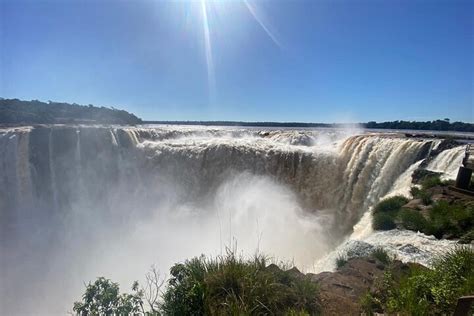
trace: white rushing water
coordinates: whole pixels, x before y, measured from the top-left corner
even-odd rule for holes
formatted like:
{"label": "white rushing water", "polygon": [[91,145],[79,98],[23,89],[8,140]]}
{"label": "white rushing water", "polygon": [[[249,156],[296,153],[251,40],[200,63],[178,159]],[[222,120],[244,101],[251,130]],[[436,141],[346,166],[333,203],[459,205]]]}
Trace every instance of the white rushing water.
{"label": "white rushing water", "polygon": [[462,163],[465,153],[465,146],[459,146],[454,148],[446,150],[442,152],[434,159],[429,164],[426,169],[432,171],[442,173],[442,180],[455,180],[457,175],[458,170]]}
{"label": "white rushing water", "polygon": [[[379,241],[390,245],[398,239],[401,243],[430,244],[404,235],[376,235],[370,229],[370,208],[387,194],[408,194],[413,172],[433,147],[433,140],[410,139],[395,135],[367,134],[359,130],[316,129],[311,130],[161,126],[135,127],[55,127],[16,128],[0,130],[0,177],[1,253],[7,255],[1,257],[0,305],[4,314],[63,314],[71,309],[73,300],[80,298],[84,282],[103,276],[116,280],[126,289],[134,279],[140,279],[150,265],[156,264],[164,274],[172,264],[203,253],[215,256],[234,246],[247,256],[259,251],[280,260],[293,262],[304,271],[331,269],[329,252],[348,238],[375,244]],[[426,247],[426,258],[432,249]],[[20,293],[33,293],[25,298]],[[446,170],[453,167],[446,161]]]}
{"label": "white rushing water", "polygon": [[[354,225],[353,233],[334,250],[325,255],[323,258],[317,261],[314,267],[314,272],[330,271],[334,271],[336,267],[336,260],[338,257],[363,255],[368,255],[375,247],[382,247],[388,251],[392,256],[404,262],[416,262],[426,266],[430,265],[434,256],[445,253],[456,245],[457,241],[447,240],[439,240],[432,236],[423,235],[423,233],[397,229],[388,231],[379,231],[375,232],[372,228],[372,208],[368,208],[358,223]],[[459,146],[454,148],[445,150],[436,156],[428,165],[425,169],[440,173],[443,180],[455,180],[458,168],[462,165],[462,160],[464,156],[465,146]],[[417,170],[424,160],[420,160],[414,163],[399,176],[383,199],[398,195],[401,195],[411,199],[410,189],[412,185],[412,173]]]}

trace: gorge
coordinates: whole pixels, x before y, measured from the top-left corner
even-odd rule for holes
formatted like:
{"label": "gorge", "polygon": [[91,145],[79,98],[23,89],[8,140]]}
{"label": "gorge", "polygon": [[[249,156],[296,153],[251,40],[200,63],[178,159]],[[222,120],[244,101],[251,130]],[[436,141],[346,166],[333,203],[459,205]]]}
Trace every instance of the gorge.
{"label": "gorge", "polygon": [[[332,269],[335,248],[347,245],[348,240],[364,240],[372,244],[393,242],[392,251],[398,251],[408,244],[419,246],[421,252],[413,254],[423,263],[436,247],[450,247],[453,242],[437,240],[407,232],[372,233],[370,226],[370,208],[383,197],[392,194],[409,194],[412,173],[427,159],[426,167],[451,179],[462,159],[463,146],[442,146],[442,140],[430,138],[408,138],[396,133],[371,133],[364,130],[326,129],[288,129],[146,125],[137,127],[38,125],[0,129],[0,183],[1,253],[2,277],[1,297],[7,313],[33,314],[33,310],[53,314],[64,314],[87,280],[104,275],[127,284],[153,263],[164,272],[174,263],[203,253],[217,256],[229,247],[247,255],[259,252],[296,264],[302,271],[320,271]],[[26,297],[18,298],[27,291],[33,294]],[[52,302],[65,302],[63,307]]]}

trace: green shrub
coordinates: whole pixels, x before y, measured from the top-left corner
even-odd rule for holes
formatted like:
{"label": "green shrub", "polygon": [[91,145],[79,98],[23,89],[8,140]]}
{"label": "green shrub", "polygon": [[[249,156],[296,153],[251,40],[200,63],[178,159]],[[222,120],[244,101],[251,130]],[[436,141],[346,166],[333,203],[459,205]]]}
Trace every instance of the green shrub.
{"label": "green shrub", "polygon": [[165,314],[172,315],[189,315],[194,313],[198,315],[204,314],[204,295],[205,291],[204,278],[207,268],[204,258],[194,258],[183,264],[175,264],[170,270],[171,277],[168,283],[168,288],[164,295],[162,308]]}
{"label": "green shrub", "polygon": [[474,229],[472,229],[460,237],[459,243],[463,244],[467,244],[471,243],[474,239]]}
{"label": "green shrub", "polygon": [[426,232],[428,229],[428,222],[419,211],[407,209],[402,209],[399,214],[399,217],[401,221],[401,226],[402,224],[403,228],[415,231]]}
{"label": "green shrub", "polygon": [[420,188],[416,186],[412,186],[410,189],[410,194],[411,194],[413,198],[419,198],[421,190]]}
{"label": "green shrub", "polygon": [[120,294],[118,283],[113,282],[110,280],[100,276],[94,283],[90,283],[86,286],[86,290],[82,297],[82,301],[74,302],[73,311],[80,315],[125,315],[136,314],[140,312],[144,312],[143,307],[143,292],[138,289],[138,282],[134,282],[132,288],[134,294],[128,294],[126,293]]}
{"label": "green shrub", "polygon": [[382,312],[383,310],[379,300],[369,292],[368,292],[360,298],[360,304],[362,311],[366,315],[372,315],[376,312]]}
{"label": "green shrub", "polygon": [[342,255],[339,255],[336,259],[336,265],[337,269],[339,269],[346,265],[348,261],[347,257],[346,256],[341,254]]}
{"label": "green shrub", "polygon": [[457,302],[457,298],[464,295],[472,294],[474,290],[474,251],[469,248],[458,248],[434,260],[433,269],[412,267],[408,275],[402,277],[397,281],[390,272],[384,274],[381,286],[376,293],[372,293],[371,297],[364,298],[364,303],[363,308],[367,308],[379,303],[384,311],[392,314],[411,315],[448,315],[452,314]]}
{"label": "green shrub", "polygon": [[423,179],[421,183],[422,189],[425,190],[429,189],[436,186],[441,185],[443,184],[441,180],[439,175],[435,175],[431,176],[428,176]]}
{"label": "green shrub", "polygon": [[434,283],[432,284],[431,293],[437,307],[442,313],[451,314],[458,298],[463,295],[474,293],[474,252],[471,248],[461,247],[444,255],[437,259],[434,263]]}
{"label": "green shrub", "polygon": [[163,297],[162,309],[165,315],[196,315],[209,314],[207,315],[282,314],[289,313],[293,315],[300,315],[304,312],[315,315],[319,310],[317,283],[312,282],[307,276],[292,270],[284,271],[273,265],[267,268],[265,257],[256,257],[252,260],[245,260],[231,253],[215,258],[207,258],[203,256],[189,260],[182,264],[178,264],[172,267],[169,285]]}
{"label": "green shrub", "polygon": [[386,250],[381,247],[376,247],[372,252],[370,256],[371,257],[378,260],[379,261],[384,264],[387,265],[392,261],[392,259]]}
{"label": "green shrub", "polygon": [[393,216],[391,216],[385,213],[374,213],[373,215],[373,219],[372,223],[373,229],[378,230],[390,230],[396,228],[396,225]]}
{"label": "green shrub", "polygon": [[374,209],[374,213],[395,213],[399,211],[401,207],[407,203],[408,203],[408,199],[406,197],[402,196],[394,196],[381,201],[376,205]]}
{"label": "green shrub", "polygon": [[438,238],[442,238],[443,235],[448,235],[454,238],[458,238],[474,227],[474,208],[470,205],[466,205],[461,202],[450,204],[446,201],[439,201],[434,204],[429,214],[430,220],[430,228],[428,232]]}
{"label": "green shrub", "polygon": [[415,186],[410,189],[410,192],[414,199],[421,199],[424,205],[430,205],[432,202],[432,194],[428,191],[424,189],[421,189]]}

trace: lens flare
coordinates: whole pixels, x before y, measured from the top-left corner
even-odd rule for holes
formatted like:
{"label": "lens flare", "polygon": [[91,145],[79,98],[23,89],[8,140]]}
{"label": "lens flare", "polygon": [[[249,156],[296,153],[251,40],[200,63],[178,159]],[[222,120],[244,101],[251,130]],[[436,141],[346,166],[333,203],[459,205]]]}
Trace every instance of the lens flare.
{"label": "lens flare", "polygon": [[200,1],[203,26],[203,31],[205,51],[207,67],[208,83],[209,87],[209,96],[212,103],[215,98],[215,91],[216,85],[215,81],[214,66],[212,55],[212,47],[210,35],[208,15],[207,12],[207,5],[206,0],[202,0]]}
{"label": "lens flare", "polygon": [[[200,0],[200,6],[203,36],[207,70],[209,97],[212,104],[215,100],[216,96],[216,82],[212,46],[210,20],[208,12],[210,6],[212,6],[216,2],[207,0]],[[280,48],[282,48],[281,42],[270,29],[262,14],[255,5],[246,0],[242,0],[241,2],[245,7],[253,18],[260,26],[273,43]],[[218,10],[213,10],[213,12],[218,12]]]}

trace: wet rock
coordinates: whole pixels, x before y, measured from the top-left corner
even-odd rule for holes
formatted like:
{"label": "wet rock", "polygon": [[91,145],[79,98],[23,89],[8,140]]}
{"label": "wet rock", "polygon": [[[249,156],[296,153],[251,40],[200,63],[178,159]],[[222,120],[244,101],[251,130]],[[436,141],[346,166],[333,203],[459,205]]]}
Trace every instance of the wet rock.
{"label": "wet rock", "polygon": [[411,209],[413,210],[417,210],[421,209],[424,205],[422,199],[413,199],[403,206],[403,208]]}
{"label": "wet rock", "polygon": [[430,177],[441,175],[441,173],[437,172],[430,171],[425,169],[420,169],[420,168],[416,170],[415,170],[412,175],[412,182],[415,184],[421,184],[421,183],[425,178]]}
{"label": "wet rock", "polygon": [[419,249],[411,244],[406,244],[399,248],[399,250],[409,254],[416,254],[420,253],[420,249]]}

